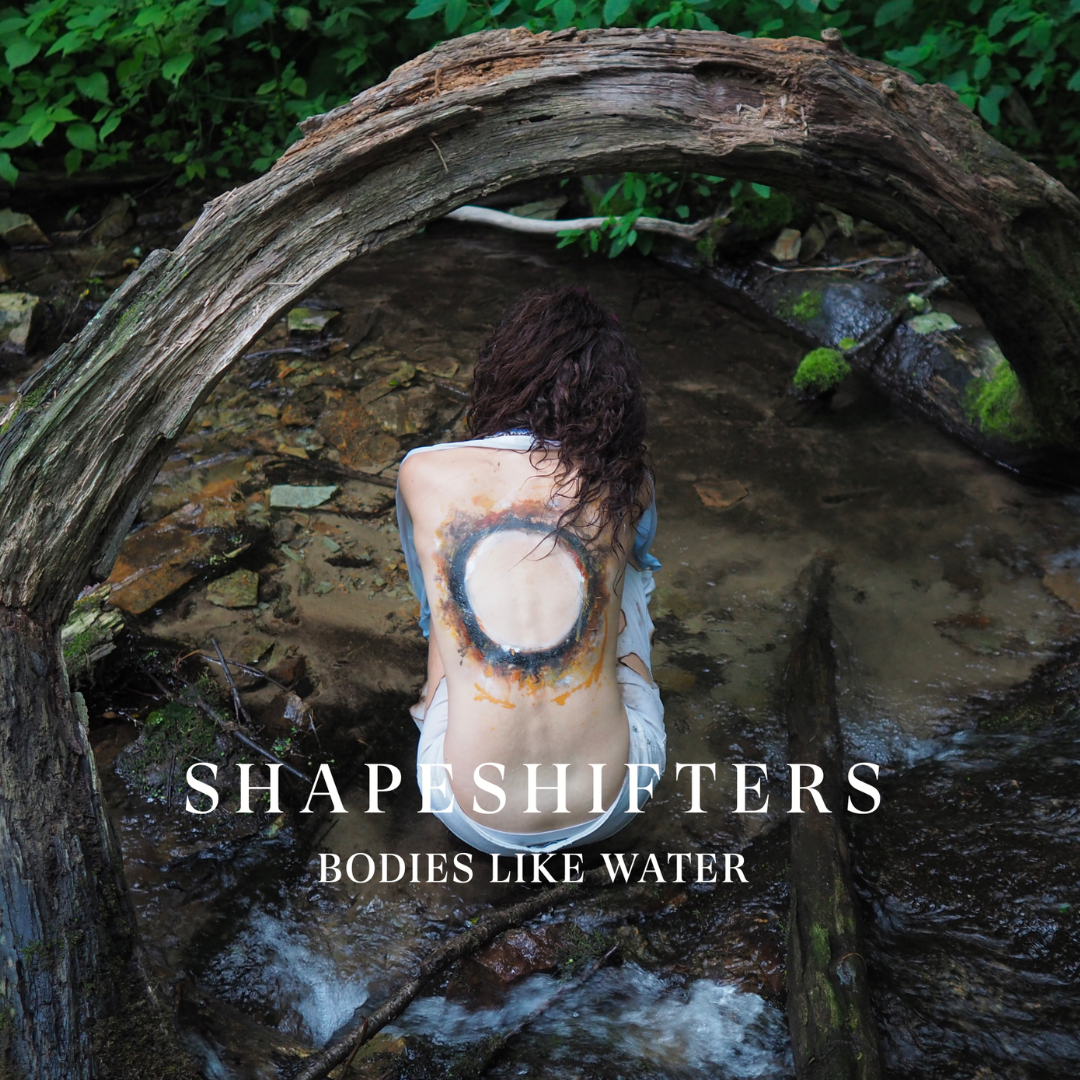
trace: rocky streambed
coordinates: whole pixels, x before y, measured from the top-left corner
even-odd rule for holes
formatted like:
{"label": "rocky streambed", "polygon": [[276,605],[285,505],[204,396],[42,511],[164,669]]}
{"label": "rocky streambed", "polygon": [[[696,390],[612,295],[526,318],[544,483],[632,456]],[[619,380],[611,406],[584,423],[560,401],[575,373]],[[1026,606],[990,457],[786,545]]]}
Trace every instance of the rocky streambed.
{"label": "rocky streambed", "polygon": [[[424,815],[409,780],[416,733],[405,709],[422,681],[425,655],[392,515],[394,469],[410,446],[459,437],[472,362],[486,329],[523,289],[556,281],[585,283],[618,316],[641,352],[646,374],[660,517],[654,668],[667,708],[670,762],[717,761],[700,814],[689,814],[689,788],[669,771],[642,821],[618,839],[624,852],[743,851],[748,885],[653,883],[587,896],[503,939],[447,976],[358,1058],[363,1075],[472,1075],[777,1077],[789,1070],[782,969],[786,917],[785,734],[775,698],[802,568],[820,551],[836,557],[835,621],[841,715],[850,760],[881,763],[883,808],[856,828],[855,849],[868,924],[871,977],[892,1076],[1074,1076],[1076,920],[1067,853],[1075,838],[1076,643],[1080,635],[1080,501],[1065,489],[1023,482],[899,407],[858,369],[823,408],[794,406],[788,386],[808,343],[782,333],[775,320],[727,305],[710,284],[642,259],[584,260],[549,243],[445,223],[340,272],[250,347],[201,407],[153,487],[106,586],[84,600],[68,654],[86,699],[94,746],[144,934],[208,1076],[269,1077],[379,1003],[438,938],[523,890],[489,883],[319,883],[317,852],[461,852],[453,836]],[[304,774],[332,759],[348,814],[299,816],[293,779],[284,813],[237,815],[235,786],[227,787],[221,814],[200,817],[183,811],[190,760],[257,761],[220,728],[237,714],[215,658],[220,647],[260,744]],[[770,813],[734,816],[734,761],[769,765]],[[368,815],[368,762],[394,762],[406,778],[380,815]],[[496,1056],[484,1040],[512,1033]]]}

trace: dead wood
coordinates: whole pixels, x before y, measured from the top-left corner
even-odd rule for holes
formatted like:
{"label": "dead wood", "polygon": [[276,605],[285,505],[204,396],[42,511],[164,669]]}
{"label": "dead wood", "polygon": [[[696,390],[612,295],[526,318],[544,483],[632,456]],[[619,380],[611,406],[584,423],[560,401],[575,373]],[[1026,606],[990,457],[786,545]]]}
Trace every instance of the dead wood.
{"label": "dead wood", "polygon": [[845,825],[845,790],[843,784],[843,748],[835,695],[836,672],[829,605],[833,568],[829,560],[817,559],[807,574],[809,599],[806,620],[793,645],[784,674],[784,708],[789,730],[789,761],[819,765],[825,774],[819,788],[828,813],[819,813],[810,796],[803,794],[804,812],[789,814],[791,831],[790,884],[791,899],[786,973],[789,1021],[796,1074],[800,1080],[879,1080],[881,1073],[876,1027],[871,1010],[865,960],[860,938]]}

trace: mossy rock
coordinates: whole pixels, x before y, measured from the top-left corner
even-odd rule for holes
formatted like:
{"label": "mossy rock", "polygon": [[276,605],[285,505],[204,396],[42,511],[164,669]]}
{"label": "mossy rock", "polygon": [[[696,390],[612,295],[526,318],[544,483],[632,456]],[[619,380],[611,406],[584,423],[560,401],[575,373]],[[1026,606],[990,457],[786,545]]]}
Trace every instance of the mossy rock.
{"label": "mossy rock", "polygon": [[1041,440],[1041,434],[1027,398],[1014,371],[1003,356],[988,378],[978,378],[971,381],[965,390],[964,411],[969,422],[984,434],[1007,442],[1038,446]]}
{"label": "mossy rock", "polygon": [[851,371],[850,365],[838,350],[822,347],[807,353],[799,365],[793,378],[793,388],[799,397],[808,400],[831,396]]}

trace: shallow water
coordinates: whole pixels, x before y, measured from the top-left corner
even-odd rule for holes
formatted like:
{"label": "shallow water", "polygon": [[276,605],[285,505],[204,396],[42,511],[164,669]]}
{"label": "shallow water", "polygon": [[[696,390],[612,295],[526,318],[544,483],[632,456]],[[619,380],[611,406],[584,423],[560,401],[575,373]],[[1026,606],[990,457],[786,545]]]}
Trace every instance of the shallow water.
{"label": "shallow water", "polygon": [[[1040,920],[1064,903],[1076,823],[1074,721],[1039,736],[972,736],[976,704],[1020,682],[1080,634],[1080,616],[1042,584],[1045,576],[1074,564],[1080,544],[1080,503],[1067,493],[1029,486],[905,414],[856,377],[825,413],[793,411],[786,389],[803,349],[726,308],[699,286],[645,260],[583,261],[544,242],[444,225],[335,274],[317,297],[344,312],[341,334],[402,351],[411,362],[449,358],[467,367],[487,327],[521,290],[557,280],[586,283],[616,313],[641,352],[647,381],[660,522],[653,664],[667,708],[669,769],[646,813],[614,846],[644,852],[737,851],[785,820],[785,736],[775,694],[794,620],[799,572],[820,551],[838,560],[833,608],[840,677],[837,691],[849,760],[879,762],[889,780],[882,809],[856,837],[888,1064],[897,1075],[959,1077],[958,1055],[986,1055],[984,1077],[1053,1075],[1080,1054],[1071,1032],[1080,1014],[1060,964],[1041,959]],[[748,853],[749,885],[678,889],[644,917],[594,908],[569,913],[589,930],[639,926],[645,946],[576,989],[540,972],[516,983],[479,1011],[438,991],[409,1008],[398,1028],[452,1042],[512,1027],[551,995],[552,1001],[493,1068],[493,1075],[531,1075],[564,1076],[783,1076],[789,1068],[786,1031],[767,959],[783,919],[783,893],[768,893],[779,865]],[[381,1000],[443,933],[508,891],[487,882],[485,859],[470,885],[318,883],[302,840],[287,828],[277,847],[259,840],[221,861],[198,887],[161,870],[176,846],[175,821],[150,825],[136,796],[122,806],[114,786],[113,802],[143,927],[160,960],[219,999],[298,1041],[317,1046]],[[385,691],[376,727],[363,728],[373,761],[395,761],[406,778],[381,815],[367,815],[364,773],[343,793],[350,814],[329,819],[318,843],[333,853],[463,851],[438,822],[420,815],[408,772],[416,734],[403,706],[423,678],[423,643],[404,619],[370,646],[394,603],[329,587],[299,600],[300,625],[270,627],[280,640],[300,643],[318,689],[310,704],[345,727],[366,708],[365,685]],[[266,631],[269,617],[197,606],[149,612],[150,631],[201,644],[211,629],[225,640]],[[174,485],[241,466],[219,387],[212,436],[191,434],[168,466]],[[973,811],[958,793],[970,773],[1002,782],[1019,760],[1033,800],[1019,821],[1043,814],[1040,834],[1004,823],[1015,810],[993,796]],[[770,814],[734,817],[734,762],[768,763]],[[718,762],[716,783],[705,782],[704,815],[689,815],[689,783],[675,780],[674,762]],[[334,544],[395,543],[389,526],[335,521]],[[948,867],[955,899],[945,903],[919,876],[913,847]],[[1010,863],[1030,863],[1028,879],[1002,872],[987,893],[983,862],[1006,852]],[[1076,954],[1076,915],[1054,924],[1058,951]],[[274,1076],[251,1063],[221,1075]],[[314,445],[309,428],[297,427],[294,446]],[[701,910],[683,926],[666,911]],[[1041,747],[1062,765],[1039,769]],[[995,921],[1005,908],[1015,915],[1010,929]],[[401,437],[399,452],[423,439]]]}

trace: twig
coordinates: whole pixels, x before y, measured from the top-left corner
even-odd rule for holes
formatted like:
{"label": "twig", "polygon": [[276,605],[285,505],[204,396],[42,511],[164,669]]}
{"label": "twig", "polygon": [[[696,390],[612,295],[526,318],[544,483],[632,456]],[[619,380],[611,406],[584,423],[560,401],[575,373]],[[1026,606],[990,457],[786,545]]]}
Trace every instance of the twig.
{"label": "twig", "polygon": [[306,346],[297,346],[283,347],[242,354],[241,359],[250,360],[259,360],[278,355],[310,355],[324,351],[334,342],[331,338]]}
{"label": "twig", "polygon": [[255,726],[240,698],[239,692],[216,638],[211,637],[211,641],[230,690],[238,722],[242,719],[251,729]]}
{"label": "twig", "polygon": [[[491,225],[515,231],[537,234],[553,235],[568,230],[587,230],[599,228],[612,219],[608,217],[594,217],[558,220],[527,218],[488,208],[472,206],[463,206],[444,216],[449,219],[464,222]],[[633,228],[640,232],[651,232],[669,235],[688,240],[697,239],[717,221],[726,216],[726,212],[703,219],[695,223],[679,223],[663,219],[641,216],[635,220]]]}
{"label": "twig", "polygon": [[[283,690],[287,691],[291,688],[271,677],[267,673],[256,667],[243,664],[239,662],[226,660],[228,665],[246,674],[264,679]],[[174,667],[175,672],[180,664],[193,656],[198,656],[209,663],[221,666],[220,661],[213,657],[209,656],[200,650],[195,650],[177,658]]]}
{"label": "twig", "polygon": [[[865,348],[879,339],[887,337],[894,330],[910,311],[906,297],[901,299],[892,312],[885,318],[852,348],[846,351],[848,356],[860,352]],[[948,278],[943,276],[929,283],[923,290],[914,294],[924,299],[928,298],[932,293],[948,284]]]}
{"label": "twig", "polygon": [[306,1061],[293,1080],[323,1080],[331,1070],[403,1012],[429,981],[455,961],[471,954],[505,931],[578,893],[582,887],[609,883],[606,870],[598,869],[584,874],[581,883],[567,883],[544,891],[530,899],[480,918],[476,925],[437,947],[422,961],[416,976],[393,993],[381,1008],[371,1014],[330,1046]]}
{"label": "twig", "polygon": [[776,273],[821,272],[832,271],[851,271],[868,265],[875,264],[903,263],[913,261],[919,257],[919,252],[908,255],[892,257],[871,257],[850,262],[825,265],[817,265],[794,267],[785,267],[779,266],[759,260],[754,260],[755,264]]}

